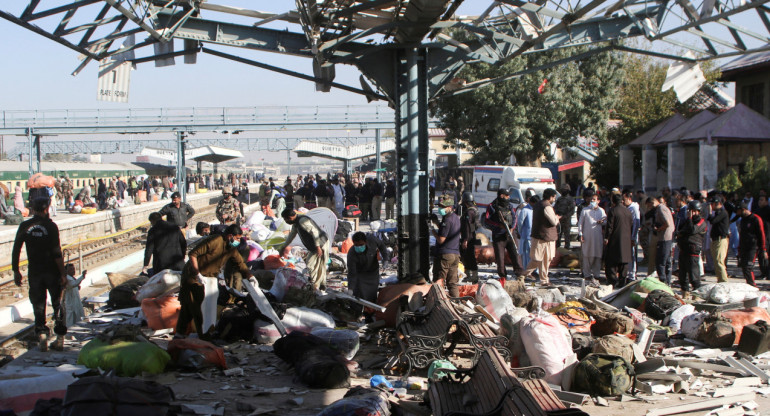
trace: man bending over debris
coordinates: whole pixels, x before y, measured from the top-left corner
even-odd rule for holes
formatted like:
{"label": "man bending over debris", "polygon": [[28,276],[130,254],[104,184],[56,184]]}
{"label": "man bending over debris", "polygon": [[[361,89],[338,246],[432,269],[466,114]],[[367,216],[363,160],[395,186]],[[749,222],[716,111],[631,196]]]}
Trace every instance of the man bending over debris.
{"label": "man bending over debris", "polygon": [[244,280],[252,277],[250,270],[246,265],[237,249],[243,232],[239,226],[231,224],[221,236],[214,236],[207,239],[189,253],[189,258],[182,271],[179,299],[181,307],[176,329],[176,335],[183,335],[187,333],[187,327],[192,319],[200,338],[205,338],[206,335],[202,328],[203,324],[203,314],[201,308],[205,297],[203,277],[217,277],[228,260],[232,258],[240,271]]}
{"label": "man bending over debris", "polygon": [[282,217],[288,224],[292,225],[291,231],[284,245],[277,251],[286,257],[285,251],[289,248],[289,245],[297,235],[308,250],[308,254],[305,260],[310,276],[311,282],[317,290],[320,288],[325,289],[327,272],[327,264],[329,260],[329,252],[328,237],[324,231],[316,224],[314,220],[304,215],[299,216],[293,209],[287,208],[281,213]]}
{"label": "man bending over debris", "polygon": [[[349,286],[355,296],[371,302],[376,303],[380,279],[379,270],[378,252],[383,261],[387,259],[388,254],[384,243],[378,238],[372,235],[367,236],[365,233],[359,231],[352,235],[352,240],[354,245],[347,253],[348,280]],[[366,315],[367,321],[371,319],[372,315]]]}

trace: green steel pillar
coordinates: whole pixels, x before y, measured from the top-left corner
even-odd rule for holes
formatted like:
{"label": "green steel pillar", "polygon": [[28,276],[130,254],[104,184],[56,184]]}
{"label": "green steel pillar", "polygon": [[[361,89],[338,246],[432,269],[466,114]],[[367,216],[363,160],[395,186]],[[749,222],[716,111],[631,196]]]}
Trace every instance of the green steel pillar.
{"label": "green steel pillar", "polygon": [[185,158],[184,154],[185,152],[185,140],[188,133],[181,131],[177,131],[177,160],[176,171],[177,187],[183,202],[186,202],[187,185],[186,181]]}
{"label": "green steel pillar", "polygon": [[398,217],[399,279],[418,275],[430,281],[429,271],[428,192],[428,114],[427,110],[428,90],[426,64],[426,49],[401,49],[397,55],[395,80],[396,122],[396,153],[397,167],[396,172]]}

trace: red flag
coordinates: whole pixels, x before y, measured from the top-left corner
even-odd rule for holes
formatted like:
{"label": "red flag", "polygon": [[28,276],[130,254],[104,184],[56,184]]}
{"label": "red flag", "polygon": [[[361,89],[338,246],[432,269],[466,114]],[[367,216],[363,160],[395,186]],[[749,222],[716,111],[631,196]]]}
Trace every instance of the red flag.
{"label": "red flag", "polygon": [[548,83],[548,80],[546,79],[544,79],[540,86],[538,88],[538,93],[541,94],[543,93],[547,83]]}

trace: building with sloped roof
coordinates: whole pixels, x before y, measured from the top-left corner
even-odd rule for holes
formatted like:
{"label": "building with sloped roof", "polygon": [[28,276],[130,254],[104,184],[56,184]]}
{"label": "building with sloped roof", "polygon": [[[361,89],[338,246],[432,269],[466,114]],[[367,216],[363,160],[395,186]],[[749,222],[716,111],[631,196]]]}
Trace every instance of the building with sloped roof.
{"label": "building with sloped roof", "polygon": [[[663,186],[678,188],[684,186],[689,189],[710,190],[716,187],[717,179],[733,169],[740,173],[749,156],[757,157],[766,156],[770,160],[770,119],[755,111],[744,104],[740,103],[719,115],[708,110],[704,110],[687,119],[677,114],[665,120],[620,149],[620,184],[624,187],[632,187],[636,186],[633,168],[633,151],[641,149],[642,155],[642,186],[645,192],[652,193],[659,191]],[[659,169],[658,163],[659,155],[665,155],[667,170]]]}

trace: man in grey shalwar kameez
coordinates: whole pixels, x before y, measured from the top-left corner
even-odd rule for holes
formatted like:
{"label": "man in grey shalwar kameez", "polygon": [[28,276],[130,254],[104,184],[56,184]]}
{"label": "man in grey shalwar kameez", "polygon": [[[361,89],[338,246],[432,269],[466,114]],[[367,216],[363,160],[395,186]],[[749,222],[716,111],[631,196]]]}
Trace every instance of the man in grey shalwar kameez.
{"label": "man in grey shalwar kameez", "polygon": [[290,233],[286,240],[286,243],[279,249],[279,253],[284,253],[290,243],[298,235],[303,244],[308,251],[305,261],[311,281],[315,288],[318,289],[326,286],[327,266],[329,259],[329,247],[327,234],[316,224],[314,220],[304,215],[298,215],[293,209],[287,208],[281,214],[283,219],[292,226]]}
{"label": "man in grey shalwar kameez", "polygon": [[362,232],[356,232],[352,237],[353,245],[347,253],[348,287],[353,292],[353,296],[358,297],[371,302],[376,303],[380,278],[379,273],[378,251],[381,258],[385,260],[387,255],[386,247],[380,239],[371,235],[367,235]]}

